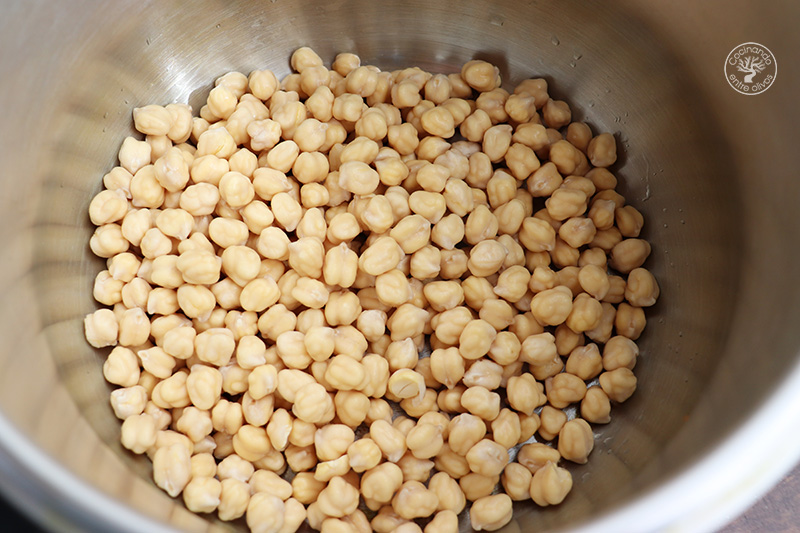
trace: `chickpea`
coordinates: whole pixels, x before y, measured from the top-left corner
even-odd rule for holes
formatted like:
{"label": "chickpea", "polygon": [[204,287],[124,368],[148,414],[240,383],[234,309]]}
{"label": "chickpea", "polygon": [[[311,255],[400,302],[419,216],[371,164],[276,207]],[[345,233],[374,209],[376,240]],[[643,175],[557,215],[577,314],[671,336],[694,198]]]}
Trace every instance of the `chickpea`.
{"label": "chickpea", "polygon": [[654,305],[660,293],[659,287],[654,277],[648,270],[641,268],[635,268],[629,273],[625,292],[625,299],[632,305],[638,307],[646,307]]}
{"label": "chickpea", "polygon": [[521,446],[517,456],[518,463],[526,467],[530,472],[534,474],[548,463],[557,463],[560,458],[560,454],[557,449],[541,443],[532,443]]}
{"label": "chickpea", "polygon": [[445,444],[440,452],[434,459],[434,464],[436,469],[447,474],[454,479],[459,479],[470,472],[469,465],[465,457],[454,452],[447,443]]}
{"label": "chickpea", "polygon": [[513,128],[509,125],[504,124],[492,126],[485,131],[482,141],[483,151],[488,156],[492,163],[498,163],[505,157],[511,145],[512,135]]}
{"label": "chickpea", "polygon": [[221,489],[222,487],[220,481],[211,477],[197,477],[191,479],[183,491],[183,499],[186,506],[190,511],[200,513],[210,513],[217,509],[220,503]]}
{"label": "chickpea", "polygon": [[292,410],[293,414],[303,421],[316,424],[322,422],[326,418],[328,411],[333,409],[333,401],[323,386],[316,383],[309,383],[299,388],[296,393],[295,400]]}
{"label": "chickpea", "polygon": [[616,332],[620,335],[626,336],[632,340],[636,340],[641,334],[646,324],[646,319],[644,311],[641,307],[632,306],[627,303],[623,302],[619,304],[614,321],[614,325]]}
{"label": "chickpea", "polygon": [[500,398],[499,394],[490,391],[484,387],[480,386],[475,386],[467,389],[463,394],[461,398],[461,404],[467,411],[488,421],[494,420],[498,416],[500,409]]}
{"label": "chickpea", "polygon": [[404,435],[390,424],[384,420],[374,420],[370,426],[370,436],[380,449],[389,462],[396,463],[403,455],[407,449]]}
{"label": "chickpea", "polygon": [[544,290],[534,295],[531,301],[531,311],[536,320],[545,325],[559,325],[567,319],[572,311],[573,306],[572,297],[572,293],[566,286],[558,286],[551,289]]}
{"label": "chickpea", "polygon": [[408,520],[432,515],[436,510],[439,504],[437,495],[433,492],[429,490],[421,483],[417,481],[405,481],[392,499],[392,507],[399,516]]}
{"label": "chickpea", "polygon": [[519,417],[515,412],[508,409],[502,409],[497,417],[491,424],[493,440],[505,448],[509,449],[516,445],[520,438],[521,434],[521,426]]}
{"label": "chickpea", "polygon": [[475,501],[470,510],[470,523],[475,530],[495,531],[510,523],[513,511],[511,498],[505,494],[498,494],[496,495],[486,496]]}
{"label": "chickpea", "polygon": [[483,92],[492,90],[500,85],[500,73],[498,68],[485,61],[479,60],[473,60],[464,64],[461,71],[461,78],[472,88],[478,91]]}
{"label": "chickpea", "polygon": [[650,254],[651,248],[648,242],[640,239],[633,238],[629,238],[615,244],[611,250],[609,262],[609,265],[621,273],[627,274],[641,266]]}
{"label": "chickpea", "polygon": [[427,524],[424,530],[424,533],[453,533],[458,531],[458,514],[450,510],[443,510],[438,512],[437,512],[433,519]]}
{"label": "chickpea", "polygon": [[610,422],[610,411],[611,407],[609,398],[602,388],[597,386],[593,386],[588,389],[586,394],[581,402],[580,411],[581,416],[589,422],[602,424]]}
{"label": "chickpea", "polygon": [[561,503],[572,488],[572,476],[566,469],[556,466],[554,462],[548,461],[545,465],[536,471],[533,475],[530,491],[531,497],[536,504],[540,506],[555,505]]}
{"label": "chickpea", "polygon": [[610,399],[616,402],[621,403],[625,401],[632,395],[636,388],[637,380],[631,369],[622,367],[611,371],[607,371],[601,374],[599,378],[600,385],[602,389]]}
{"label": "chickpea", "polygon": [[406,437],[406,440],[409,451],[418,459],[429,459],[437,455],[443,446],[442,430],[431,424],[420,423],[410,430]]}
{"label": "chickpea", "polygon": [[509,463],[505,468],[501,480],[504,490],[513,501],[522,501],[530,499],[530,486],[532,479],[532,474],[530,470],[524,466],[518,463]]}

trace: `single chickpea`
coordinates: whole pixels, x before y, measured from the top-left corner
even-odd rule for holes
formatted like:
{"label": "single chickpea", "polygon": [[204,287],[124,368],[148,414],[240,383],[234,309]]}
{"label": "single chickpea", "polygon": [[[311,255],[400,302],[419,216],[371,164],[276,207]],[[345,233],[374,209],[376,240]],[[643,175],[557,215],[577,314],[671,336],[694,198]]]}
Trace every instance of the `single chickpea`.
{"label": "single chickpea", "polygon": [[533,475],[549,463],[556,464],[561,458],[558,450],[545,444],[536,442],[537,443],[526,444],[521,447],[518,453],[517,458],[518,463],[525,466]]}
{"label": "single chickpea", "polygon": [[430,516],[435,512],[438,505],[438,497],[421,483],[417,481],[405,481],[392,499],[392,507],[398,515],[405,519],[410,520],[417,518]]}
{"label": "single chickpea", "polygon": [[566,286],[558,286],[551,289],[544,290],[534,295],[531,301],[531,311],[534,316],[541,324],[554,326],[560,324],[566,320],[570,314],[573,306],[572,297],[572,293]]}
{"label": "single chickpea", "polygon": [[498,494],[496,495],[486,496],[475,501],[470,510],[470,523],[475,530],[495,531],[503,527],[511,521],[513,510],[511,498],[505,494]]}
{"label": "single chickpea", "polygon": [[603,350],[602,362],[602,366],[605,370],[610,371],[620,368],[626,368],[632,370],[636,363],[637,358],[639,354],[639,349],[634,341],[621,335],[618,335],[608,340]]}
{"label": "single chickpea", "polygon": [[564,372],[546,380],[545,385],[547,395],[549,403],[554,407],[559,408],[564,408],[570,404],[582,400],[586,392],[586,386],[583,380],[577,376]]}
{"label": "single chickpea", "polygon": [[566,372],[575,376],[584,381],[592,379],[601,373],[603,369],[603,362],[598,348],[596,344],[592,343],[587,345],[575,347],[570,353],[566,363]]}
{"label": "single chickpea", "polygon": [[642,265],[649,255],[651,251],[651,246],[647,241],[634,238],[628,238],[614,245],[609,256],[609,265],[621,273],[627,274]]}
{"label": "single chickpea", "polygon": [[473,60],[464,64],[461,71],[461,77],[471,88],[481,92],[490,91],[500,85],[500,73],[498,68],[485,61],[479,60]]}
{"label": "single chickpea", "polygon": [[505,124],[491,126],[484,134],[482,141],[483,151],[488,156],[492,163],[498,163],[505,157],[511,145],[512,135],[513,128],[509,125]]}
{"label": "single chickpea", "polygon": [[197,477],[190,480],[183,491],[183,497],[184,503],[190,511],[200,513],[209,513],[215,511],[220,503],[221,489],[221,485],[220,481],[212,477]]}
{"label": "single chickpea", "polygon": [[513,501],[522,501],[530,499],[530,486],[532,479],[532,473],[524,466],[518,463],[509,463],[505,468],[501,477],[501,481],[504,490]]}
{"label": "single chickpea", "polygon": [[486,476],[472,472],[458,479],[459,485],[465,495],[466,499],[470,501],[474,501],[491,494],[499,482],[501,476]]}
{"label": "single chickpea", "polygon": [[467,411],[488,421],[494,420],[498,416],[500,409],[500,397],[497,393],[490,391],[484,387],[478,386],[467,388],[461,398],[461,404]]}
{"label": "single chickpea", "polygon": [[540,414],[540,420],[541,424],[538,431],[542,439],[547,440],[551,440],[556,437],[567,420],[567,416],[564,412],[549,405],[544,405]]}
{"label": "single chickpea", "polygon": [[556,233],[553,227],[545,221],[534,217],[527,217],[522,222],[519,232],[519,239],[521,244],[528,250],[532,252],[536,252],[549,251],[554,249],[556,240]]}
{"label": "single chickpea", "polygon": [[631,370],[625,367],[621,367],[611,371],[607,371],[601,374],[599,378],[600,385],[602,389],[608,396],[612,400],[619,403],[626,401],[635,391],[637,384],[637,379]]}
{"label": "single chickpea", "polygon": [[556,505],[562,502],[572,487],[572,476],[566,469],[556,466],[554,462],[548,461],[545,465],[534,473],[531,483],[530,493],[531,497],[536,504],[540,506]]}
{"label": "single chickpea", "polygon": [[632,306],[625,302],[619,304],[614,321],[614,327],[617,334],[625,336],[633,340],[638,339],[642,332],[646,324],[646,319],[644,311],[641,307]]}
{"label": "single chickpea", "polygon": [[519,357],[521,350],[521,344],[517,336],[512,331],[499,331],[489,350],[488,356],[499,365],[508,365],[516,361]]}
{"label": "single chickpea", "polygon": [[609,133],[603,133],[592,138],[587,147],[586,153],[593,166],[603,168],[613,165],[617,158],[616,147],[616,143],[613,135]]}
{"label": "single chickpea", "polygon": [[625,293],[625,298],[632,306],[639,307],[646,307],[654,305],[660,293],[660,290],[654,276],[648,270],[641,268],[636,268],[629,272]]}
{"label": "single chickpea", "polygon": [[518,414],[509,409],[502,409],[496,419],[492,421],[491,425],[493,438],[495,442],[508,449],[516,445],[520,438],[521,434],[521,426]]}
{"label": "single chickpea", "polygon": [[284,525],[285,517],[285,504],[281,499],[266,492],[259,492],[252,494],[248,503],[245,516],[247,524],[251,531],[263,533],[279,532]]}
{"label": "single chickpea", "polygon": [[588,389],[586,394],[581,402],[580,411],[581,417],[590,422],[603,424],[610,422],[610,411],[611,407],[609,397],[600,386],[593,386]]}

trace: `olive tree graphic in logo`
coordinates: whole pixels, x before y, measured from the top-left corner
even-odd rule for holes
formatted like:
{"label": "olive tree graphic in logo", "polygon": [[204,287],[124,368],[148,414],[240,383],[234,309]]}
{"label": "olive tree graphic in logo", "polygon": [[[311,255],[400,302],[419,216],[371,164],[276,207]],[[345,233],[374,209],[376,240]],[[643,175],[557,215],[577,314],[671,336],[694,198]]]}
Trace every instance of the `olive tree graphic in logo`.
{"label": "olive tree graphic in logo", "polygon": [[777,72],[777,64],[774,56],[769,49],[758,43],[748,42],[735,47],[728,55],[725,62],[725,73],[727,81],[733,89],[742,94],[749,95],[759,94],[767,90],[774,82]]}

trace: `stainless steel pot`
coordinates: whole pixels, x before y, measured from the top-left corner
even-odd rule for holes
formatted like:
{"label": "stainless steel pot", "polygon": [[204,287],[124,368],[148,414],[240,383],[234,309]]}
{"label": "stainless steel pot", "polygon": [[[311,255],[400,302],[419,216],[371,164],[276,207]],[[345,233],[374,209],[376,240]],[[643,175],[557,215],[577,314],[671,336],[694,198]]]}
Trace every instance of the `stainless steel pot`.
{"label": "stainless steel pot", "polygon": [[[795,216],[800,191],[796,142],[799,33],[793,30],[800,6],[787,0],[759,4],[745,1],[669,2],[446,1],[176,1],[4,2],[0,28],[0,159],[2,166],[0,285],[0,485],[5,493],[53,530],[156,531],[167,530],[226,531],[244,527],[194,515],[153,485],[147,460],[122,452],[101,371],[102,355],[82,341],[82,316],[93,308],[90,282],[101,264],[88,253],[89,222],[85,211],[124,136],[130,133],[131,108],[148,102],[188,101],[197,109],[215,77],[230,70],[269,68],[286,75],[291,50],[309,44],[328,61],[339,51],[352,51],[385,70],[410,64],[448,73],[473,56],[495,61],[510,84],[533,75],[547,77],[554,95],[567,99],[596,130],[616,132],[622,154],[618,167],[625,195],[646,214],[646,234],[654,249],[649,265],[661,282],[662,299],[651,311],[637,371],[641,389],[629,402],[613,411],[613,423],[596,429],[596,448],[588,465],[572,468],[576,487],[563,506],[541,510],[521,503],[507,531],[574,529],[582,531],[710,530],[730,519],[771,485],[800,456],[800,365],[800,293],[796,286],[800,225]],[[749,40],[768,46],[782,66],[772,88],[759,96],[742,96],[726,84],[722,65],[730,49]]]}

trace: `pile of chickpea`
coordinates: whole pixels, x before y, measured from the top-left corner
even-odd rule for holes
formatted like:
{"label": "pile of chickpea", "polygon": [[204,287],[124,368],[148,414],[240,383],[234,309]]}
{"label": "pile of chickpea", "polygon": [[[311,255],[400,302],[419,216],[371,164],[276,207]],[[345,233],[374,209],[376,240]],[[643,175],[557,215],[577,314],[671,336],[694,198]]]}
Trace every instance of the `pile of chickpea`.
{"label": "pile of chickpea", "polygon": [[[127,137],[119,152],[119,165],[103,177],[105,189],[90,202],[89,215],[96,228],[89,246],[108,266],[95,277],[94,298],[105,306],[85,317],[85,338],[95,347],[113,347],[103,365],[104,377],[115,386],[110,402],[121,422],[121,444],[151,458],[155,483],[196,513],[217,513],[221,520],[244,518],[253,532],[294,533],[304,521],[321,532],[455,532],[467,503],[473,529],[496,531],[512,519],[512,502],[530,499],[539,506],[560,504],[572,487],[572,477],[560,460],[585,463],[593,448],[592,424],[608,423],[612,402],[625,402],[636,389],[637,340],[645,325],[644,307],[654,305],[660,291],[652,274],[642,267],[651,248],[640,236],[644,217],[614,190],[618,180],[607,168],[616,161],[616,142],[610,133],[593,134],[587,124],[573,121],[567,102],[550,99],[545,79],[526,79],[510,93],[500,87],[499,69],[479,59],[466,63],[459,74],[432,74],[415,67],[386,73],[348,53],[338,54],[330,70],[310,48],[300,48],[291,57],[292,74],[280,81],[268,70],[220,76],[196,118],[187,104],[149,105],[134,110],[133,121],[145,140]],[[508,452],[520,444],[514,463]]]}

